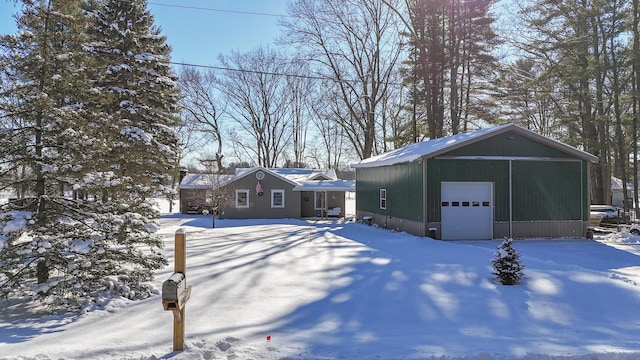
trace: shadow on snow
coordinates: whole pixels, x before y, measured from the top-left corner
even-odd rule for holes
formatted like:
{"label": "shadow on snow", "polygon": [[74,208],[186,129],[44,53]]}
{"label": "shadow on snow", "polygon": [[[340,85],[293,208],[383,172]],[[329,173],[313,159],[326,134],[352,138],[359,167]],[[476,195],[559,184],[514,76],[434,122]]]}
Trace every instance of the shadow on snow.
{"label": "shadow on snow", "polygon": [[[243,284],[229,283],[220,288],[222,294],[243,293],[242,287],[258,286],[268,274],[260,270],[273,268],[259,265],[273,257],[312,242],[314,251],[305,254],[308,259],[290,258],[289,270],[310,260],[320,252],[329,253],[324,257],[340,256],[339,251],[350,247],[350,259],[342,266],[325,268],[326,275],[309,272],[309,276],[323,276],[328,285],[328,292],[318,300],[305,304],[269,323],[254,324],[256,337],[272,334],[276,347],[278,337],[304,345],[307,355],[349,357],[373,354],[395,357],[437,356],[456,353],[465,354],[489,351],[517,356],[532,349],[544,353],[591,353],[608,344],[617,344],[622,351],[640,351],[640,318],[632,311],[620,311],[620,307],[637,308],[640,298],[640,288],[624,279],[612,279],[604,271],[617,268],[640,265],[638,256],[596,242],[574,240],[518,241],[515,246],[522,254],[526,277],[524,284],[510,287],[497,286],[491,277],[490,261],[500,241],[464,242],[444,242],[391,232],[362,225],[337,222],[287,220],[288,224],[274,224],[272,219],[255,223],[279,227],[295,223],[304,227],[291,232],[284,228],[266,247],[245,252],[244,247],[258,239],[249,225],[240,233],[216,240],[216,245],[204,247],[212,251],[211,262],[201,265],[203,271],[214,265],[221,270],[205,275],[214,278],[230,271],[249,269],[246,273],[250,280]],[[220,221],[219,227],[235,226],[233,221]],[[219,335],[238,329],[230,326],[219,330]],[[263,296],[278,296],[277,290]],[[254,231],[265,232],[264,228],[258,227]],[[297,271],[308,271],[300,266]],[[593,253],[601,255],[594,260]],[[196,224],[196,220],[184,224]]]}

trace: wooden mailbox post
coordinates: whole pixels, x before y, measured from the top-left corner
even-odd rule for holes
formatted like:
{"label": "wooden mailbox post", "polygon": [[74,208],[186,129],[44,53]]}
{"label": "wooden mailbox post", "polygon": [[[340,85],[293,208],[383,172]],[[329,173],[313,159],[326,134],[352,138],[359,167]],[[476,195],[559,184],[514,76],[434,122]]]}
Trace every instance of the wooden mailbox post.
{"label": "wooden mailbox post", "polygon": [[164,310],[168,310],[172,311],[174,316],[173,329],[173,351],[182,351],[184,347],[185,325],[185,306],[190,297],[191,291],[191,285],[186,285],[186,235],[182,229],[178,229],[175,234],[175,249],[174,274],[162,284],[162,297]]}

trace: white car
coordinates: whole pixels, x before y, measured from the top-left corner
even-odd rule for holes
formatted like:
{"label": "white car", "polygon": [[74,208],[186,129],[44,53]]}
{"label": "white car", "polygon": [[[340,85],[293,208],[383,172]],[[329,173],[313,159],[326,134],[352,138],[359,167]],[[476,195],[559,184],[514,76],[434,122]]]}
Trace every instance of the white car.
{"label": "white car", "polygon": [[614,206],[608,205],[590,205],[590,214],[594,216],[599,216],[603,219],[614,219],[618,217],[620,208]]}
{"label": "white car", "polygon": [[601,223],[607,223],[611,224],[622,223],[628,223],[628,215],[623,214],[622,209],[618,207],[610,205],[590,205],[590,223],[594,223],[599,217],[601,219]]}

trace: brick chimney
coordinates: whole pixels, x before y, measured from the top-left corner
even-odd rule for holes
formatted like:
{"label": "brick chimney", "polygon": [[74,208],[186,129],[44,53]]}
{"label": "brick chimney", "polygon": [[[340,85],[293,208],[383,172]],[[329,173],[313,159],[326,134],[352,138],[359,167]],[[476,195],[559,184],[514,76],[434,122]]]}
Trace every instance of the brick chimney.
{"label": "brick chimney", "polygon": [[181,169],[180,172],[179,182],[180,184],[186,175],[187,175],[188,171],[187,169]]}

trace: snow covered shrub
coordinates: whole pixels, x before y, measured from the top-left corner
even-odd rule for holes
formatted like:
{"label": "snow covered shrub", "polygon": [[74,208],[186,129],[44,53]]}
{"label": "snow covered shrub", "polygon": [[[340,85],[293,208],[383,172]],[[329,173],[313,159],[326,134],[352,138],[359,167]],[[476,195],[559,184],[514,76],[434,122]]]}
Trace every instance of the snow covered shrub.
{"label": "snow covered shrub", "polygon": [[493,273],[503,285],[513,285],[519,283],[523,276],[523,270],[524,268],[520,262],[519,258],[520,256],[512,245],[513,238],[506,238],[498,247],[491,262],[493,270]]}

